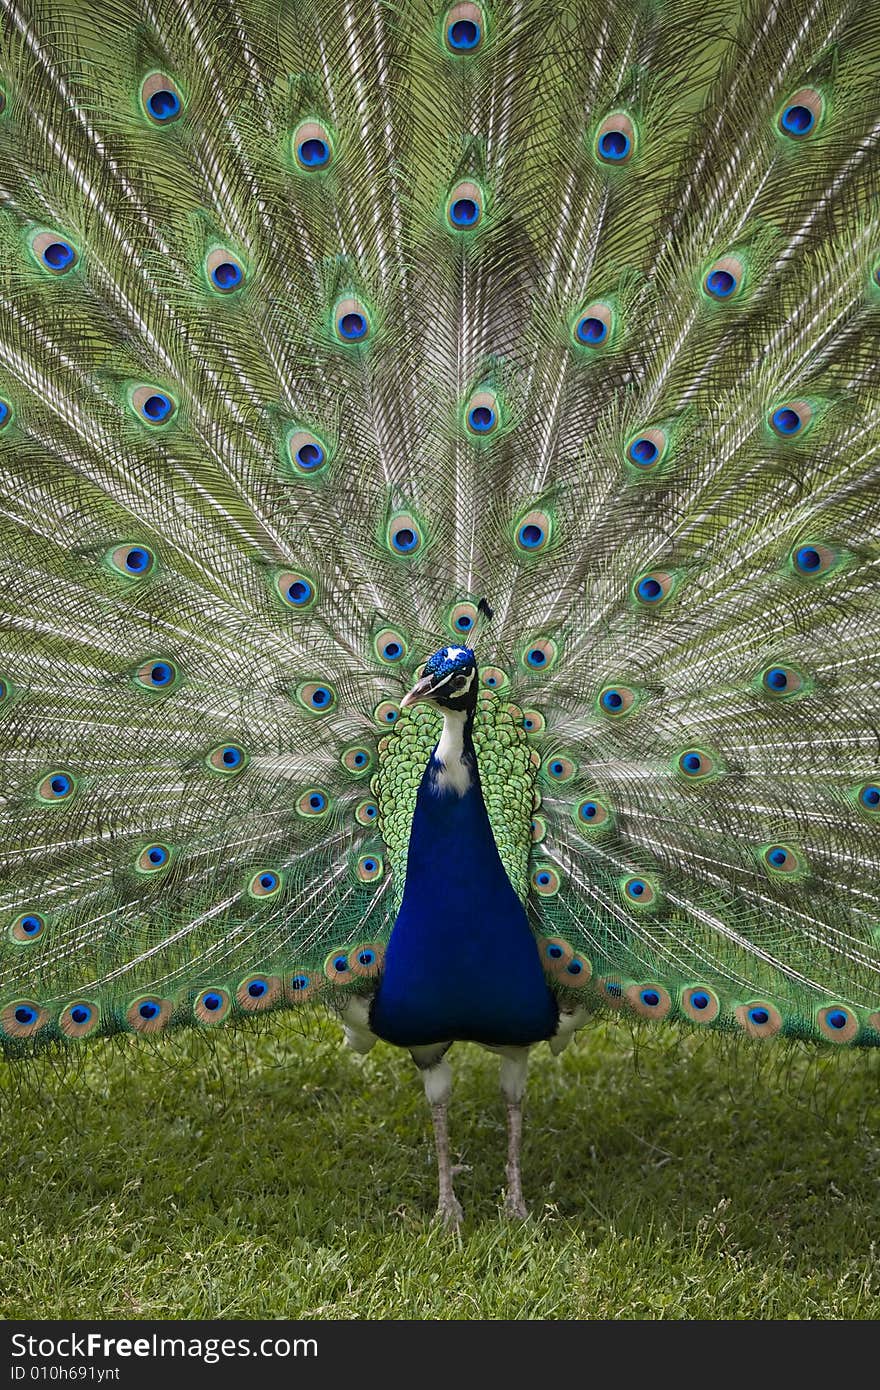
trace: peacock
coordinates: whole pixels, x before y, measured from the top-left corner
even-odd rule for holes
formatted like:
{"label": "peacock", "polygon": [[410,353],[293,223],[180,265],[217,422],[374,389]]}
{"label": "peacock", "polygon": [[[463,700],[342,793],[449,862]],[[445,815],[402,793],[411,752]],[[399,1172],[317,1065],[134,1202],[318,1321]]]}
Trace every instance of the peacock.
{"label": "peacock", "polygon": [[381,1040],[412,1054],[430,1106],[438,1159],[440,1219],[459,1225],[447,1126],[453,1042],[475,1042],[498,1054],[507,1121],[506,1211],[525,1216],[519,1149],[529,1049],[545,1040],[556,1053],[599,1014],[764,1040],[776,1035],[836,1046],[880,1046],[880,59],[877,0],[464,0],[143,0],[5,0],[0,63],[0,807],[0,1039],[11,1057],[78,1052],[89,1040],[215,1029],[284,1010],[330,1009],[361,1053]]}

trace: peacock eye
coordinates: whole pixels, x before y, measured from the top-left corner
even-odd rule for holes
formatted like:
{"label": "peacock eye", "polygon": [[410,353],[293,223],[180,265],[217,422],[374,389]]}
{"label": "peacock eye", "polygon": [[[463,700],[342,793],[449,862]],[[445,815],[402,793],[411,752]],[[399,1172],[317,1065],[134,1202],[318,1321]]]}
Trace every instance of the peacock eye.
{"label": "peacock eye", "polygon": [[168,126],[179,118],[183,110],[183,101],[180,89],[169,75],[159,72],[152,72],[142,82],[140,95],[144,110],[151,123],[158,126]]}

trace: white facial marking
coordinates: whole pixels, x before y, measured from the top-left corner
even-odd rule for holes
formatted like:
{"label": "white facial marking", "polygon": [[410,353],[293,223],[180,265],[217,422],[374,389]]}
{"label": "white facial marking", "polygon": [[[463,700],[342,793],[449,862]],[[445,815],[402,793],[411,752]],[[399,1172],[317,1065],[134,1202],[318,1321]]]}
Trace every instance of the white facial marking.
{"label": "white facial marking", "polygon": [[476,673],[475,669],[473,667],[465,673],[456,672],[455,674],[463,683],[459,686],[455,686],[451,693],[458,697],[468,693],[473,683]]}
{"label": "white facial marking", "polygon": [[[453,668],[447,674],[433,684],[432,691],[432,696],[446,687],[452,682],[463,677],[465,682],[460,686],[455,686],[448,692],[457,696],[466,693],[470,690],[476,671],[472,666],[466,674]],[[460,651],[464,649],[446,649],[453,651]]]}

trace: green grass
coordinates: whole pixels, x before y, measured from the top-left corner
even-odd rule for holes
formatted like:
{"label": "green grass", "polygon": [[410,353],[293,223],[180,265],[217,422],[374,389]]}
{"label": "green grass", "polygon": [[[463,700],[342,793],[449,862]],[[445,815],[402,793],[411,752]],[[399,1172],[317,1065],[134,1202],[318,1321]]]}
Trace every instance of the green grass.
{"label": "green grass", "polygon": [[819,1053],[775,1044],[733,1048],[726,1040],[667,1031],[633,1034],[623,1025],[594,1025],[556,1062],[541,1048],[532,1063],[524,1154],[525,1188],[534,1215],[522,1226],[500,1215],[505,1137],[495,1059],[473,1048],[456,1048],[452,1137],[456,1160],[471,1166],[456,1182],[467,1216],[460,1238],[431,1223],[436,1184],[428,1114],[414,1070],[405,1056],[381,1045],[362,1062],[340,1047],[338,1030],[328,1022],[306,1041],[287,1018],[263,1033],[232,1033],[217,1039],[177,1036],[162,1046],[98,1046],[75,1069],[44,1062],[4,1074],[2,1139],[5,1205],[0,1251],[0,1310],[6,1317],[635,1318],[877,1318],[880,1314],[880,1263],[875,1245],[880,1169],[880,1055]]}

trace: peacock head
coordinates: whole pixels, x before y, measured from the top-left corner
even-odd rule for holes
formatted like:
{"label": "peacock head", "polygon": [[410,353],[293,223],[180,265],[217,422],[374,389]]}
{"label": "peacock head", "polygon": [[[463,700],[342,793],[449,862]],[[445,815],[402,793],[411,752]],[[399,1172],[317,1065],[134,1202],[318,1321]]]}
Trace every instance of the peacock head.
{"label": "peacock head", "polygon": [[476,706],[478,689],[476,656],[472,649],[458,646],[447,646],[434,653],[424,665],[422,677],[412,689],[403,697],[401,704],[404,708],[420,702],[432,703],[442,709],[460,713],[472,713]]}

